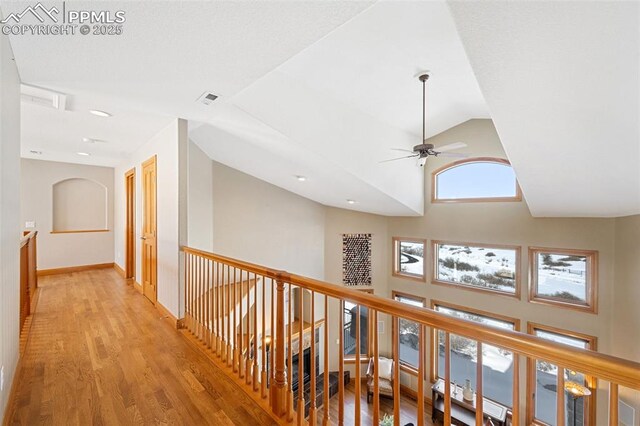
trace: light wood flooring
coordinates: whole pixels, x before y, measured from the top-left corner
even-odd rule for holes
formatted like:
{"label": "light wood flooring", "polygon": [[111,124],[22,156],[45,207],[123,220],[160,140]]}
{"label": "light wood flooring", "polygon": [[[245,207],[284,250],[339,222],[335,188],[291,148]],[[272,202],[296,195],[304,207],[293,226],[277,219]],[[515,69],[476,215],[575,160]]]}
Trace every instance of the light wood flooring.
{"label": "light wood flooring", "polygon": [[[417,426],[417,401],[402,394],[400,401],[400,425],[405,425],[408,423],[412,423]],[[355,413],[355,393],[354,378],[345,388],[345,392],[344,425],[353,425]],[[366,385],[363,381],[361,388],[361,399],[360,403],[361,425],[372,425],[373,417],[373,403],[367,404],[366,391]],[[379,417],[381,421],[384,414],[393,415],[393,400],[385,397],[380,397],[380,412]],[[329,411],[331,424],[338,425],[338,397],[336,394],[329,402]],[[424,414],[425,425],[431,426],[431,406],[425,403]],[[318,411],[317,419],[320,425],[324,414],[322,406]]]}
{"label": "light wood flooring", "polygon": [[131,425],[135,424],[218,425],[274,425],[272,418],[202,354],[191,346],[147,300],[113,270],[98,270],[40,277],[40,297],[18,378],[15,398],[7,410],[8,424],[37,425]]}

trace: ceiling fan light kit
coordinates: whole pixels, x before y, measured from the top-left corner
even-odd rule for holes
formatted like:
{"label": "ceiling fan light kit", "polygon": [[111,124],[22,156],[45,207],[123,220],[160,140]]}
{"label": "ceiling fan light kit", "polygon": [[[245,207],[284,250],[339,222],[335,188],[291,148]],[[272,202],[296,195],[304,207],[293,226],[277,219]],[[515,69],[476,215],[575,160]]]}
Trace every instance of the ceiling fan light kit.
{"label": "ceiling fan light kit", "polygon": [[426,143],[426,83],[430,76],[429,72],[426,72],[419,75],[418,78],[423,87],[422,118],[422,143],[414,146],[412,151],[395,147],[393,150],[412,153],[411,155],[382,161],[380,163],[388,162],[408,158],[418,158],[418,164],[421,168],[426,164],[427,158],[430,156],[439,157],[437,156],[455,157],[459,157],[463,158],[468,156],[466,154],[452,153],[446,152],[453,150],[466,147],[466,144],[459,142],[446,145],[437,148],[432,144]]}

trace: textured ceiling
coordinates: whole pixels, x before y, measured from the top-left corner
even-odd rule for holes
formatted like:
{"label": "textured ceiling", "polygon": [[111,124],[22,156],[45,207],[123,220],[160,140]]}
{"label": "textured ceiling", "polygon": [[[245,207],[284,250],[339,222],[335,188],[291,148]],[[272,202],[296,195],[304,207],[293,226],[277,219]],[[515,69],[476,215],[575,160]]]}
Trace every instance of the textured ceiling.
{"label": "textured ceiling", "polygon": [[533,216],[620,216],[640,213],[640,119],[639,14],[640,2],[459,2],[449,3],[457,28],[507,154],[514,167]]}
{"label": "textured ceiling", "polygon": [[[640,212],[640,162],[639,131],[638,3],[381,1],[377,2],[71,2],[74,9],[125,9],[127,18],[122,36],[88,36],[56,37],[10,36],[21,78],[26,83],[68,93],[70,109],[64,112],[23,105],[23,156],[30,157],[29,150],[44,151],[38,158],[114,166],[175,117],[187,118],[192,125],[191,138],[213,159],[324,204],[390,215],[415,215],[423,212],[423,173],[412,160],[382,164],[378,161],[396,156],[391,147],[409,148],[420,142],[421,92],[415,75],[426,68],[432,72],[428,90],[428,135],[434,135],[472,118],[492,118],[517,175],[531,211],[535,216],[614,216]],[[206,90],[221,96],[209,107],[195,101]],[[24,9],[24,2],[1,2],[3,14]],[[99,119],[88,114],[88,109],[102,109],[115,113],[111,119]],[[107,144],[83,144],[82,137],[107,140]],[[293,176],[307,175],[308,181],[301,185]],[[93,153],[89,158],[76,155],[79,150]],[[355,205],[346,205],[346,198],[358,200]]]}

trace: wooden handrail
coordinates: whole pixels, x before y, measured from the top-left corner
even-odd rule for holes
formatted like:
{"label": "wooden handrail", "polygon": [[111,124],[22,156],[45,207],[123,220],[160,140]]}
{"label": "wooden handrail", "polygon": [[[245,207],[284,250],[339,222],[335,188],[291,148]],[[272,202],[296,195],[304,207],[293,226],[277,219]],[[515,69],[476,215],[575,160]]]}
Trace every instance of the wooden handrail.
{"label": "wooden handrail", "polygon": [[22,247],[26,245],[30,240],[36,237],[37,233],[37,231],[27,231],[21,238],[20,243],[20,247]]}
{"label": "wooden handrail", "polygon": [[335,298],[345,300],[374,309],[379,312],[406,319],[437,329],[464,336],[536,359],[551,362],[561,367],[584,373],[640,391],[640,363],[584,349],[576,348],[554,342],[535,336],[505,329],[501,329],[454,317],[426,308],[415,307],[392,300],[321,281],[290,273],[187,247],[181,247],[184,252],[239,268]]}

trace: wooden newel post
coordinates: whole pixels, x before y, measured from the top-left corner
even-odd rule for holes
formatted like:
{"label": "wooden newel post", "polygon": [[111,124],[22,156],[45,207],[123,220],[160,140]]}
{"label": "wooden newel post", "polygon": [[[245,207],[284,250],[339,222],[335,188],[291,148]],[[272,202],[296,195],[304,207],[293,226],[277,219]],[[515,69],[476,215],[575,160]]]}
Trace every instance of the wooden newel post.
{"label": "wooden newel post", "polygon": [[284,296],[285,290],[285,286],[282,273],[278,273],[276,280],[276,314],[275,337],[274,341],[275,345],[275,369],[274,386],[271,387],[272,397],[272,411],[278,416],[283,416],[286,411],[286,381],[287,379],[285,369],[285,342],[284,338],[285,332],[285,300]]}

